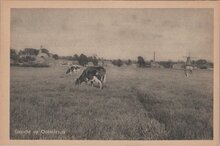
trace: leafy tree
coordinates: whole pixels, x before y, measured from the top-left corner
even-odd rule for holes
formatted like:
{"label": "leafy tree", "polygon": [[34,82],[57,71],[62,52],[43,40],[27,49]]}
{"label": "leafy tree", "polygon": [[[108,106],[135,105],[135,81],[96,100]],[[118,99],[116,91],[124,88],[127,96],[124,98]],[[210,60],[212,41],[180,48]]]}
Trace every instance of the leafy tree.
{"label": "leafy tree", "polygon": [[19,57],[19,55],[17,54],[15,49],[10,49],[10,59],[15,60],[13,61],[18,61]]}
{"label": "leafy tree", "polygon": [[173,63],[170,59],[169,61],[160,61],[159,64],[161,65],[165,68],[172,68],[172,67],[174,63],[174,61]]}
{"label": "leafy tree", "polygon": [[128,61],[127,60],[126,65],[131,65],[132,63],[132,62],[129,58]]}
{"label": "leafy tree", "polygon": [[117,66],[120,67],[124,64],[123,63],[122,60],[118,59],[119,60],[114,60],[113,59],[112,64]]}
{"label": "leafy tree", "polygon": [[37,56],[39,52],[39,50],[38,49],[30,48],[25,48],[22,52],[21,50],[21,54],[24,55],[32,55]]}
{"label": "leafy tree", "polygon": [[208,69],[206,68],[210,67],[210,65],[207,60],[203,59],[200,59],[196,61],[196,66],[201,69]]}
{"label": "leafy tree", "polygon": [[209,65],[212,69],[214,66],[215,65],[211,62],[208,62]]}
{"label": "leafy tree", "polygon": [[28,63],[29,62],[35,61],[37,59],[35,57],[29,56],[24,56],[18,59],[20,60],[17,60],[21,63],[26,62]]}
{"label": "leafy tree", "polygon": [[74,53],[73,60],[77,60],[78,62],[79,58],[79,57],[76,53],[75,55]]}
{"label": "leafy tree", "polygon": [[207,61],[204,59],[200,59],[196,61],[197,66],[198,65],[202,65],[207,64]]}
{"label": "leafy tree", "polygon": [[57,60],[59,59],[59,56],[56,54],[54,54],[53,57],[56,61]]}
{"label": "leafy tree", "polygon": [[138,56],[137,60],[138,59],[137,63],[139,67],[145,67],[146,63],[143,57],[139,56]]}
{"label": "leafy tree", "polygon": [[92,61],[95,66],[99,65],[98,64],[98,59],[95,57],[93,57]]}
{"label": "leafy tree", "polygon": [[88,64],[88,59],[86,55],[82,54],[79,56],[79,57],[78,61],[80,65],[84,66]]}
{"label": "leafy tree", "polygon": [[47,49],[43,48],[42,47],[41,52],[44,53],[49,54],[49,51]]}

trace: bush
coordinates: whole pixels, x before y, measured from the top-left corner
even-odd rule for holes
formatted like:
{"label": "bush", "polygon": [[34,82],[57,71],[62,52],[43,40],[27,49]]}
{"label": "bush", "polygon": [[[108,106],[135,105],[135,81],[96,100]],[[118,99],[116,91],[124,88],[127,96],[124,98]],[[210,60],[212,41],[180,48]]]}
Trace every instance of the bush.
{"label": "bush", "polygon": [[163,66],[165,68],[172,68],[172,67],[174,63],[171,61],[162,61],[158,63]]}
{"label": "bush", "polygon": [[47,49],[43,48],[41,50],[42,53],[45,53],[49,55],[49,51]]}
{"label": "bush", "polygon": [[28,62],[35,61],[37,59],[35,57],[29,56],[24,56],[20,58],[19,58],[18,62],[23,63],[24,62]]}
{"label": "bush", "polygon": [[207,69],[208,67],[204,65],[199,67],[201,69]]}
{"label": "bush", "polygon": [[95,66],[99,65],[98,64],[98,61],[96,57],[94,57],[92,61]]}
{"label": "bush", "polygon": [[26,48],[22,51],[20,51],[20,54],[23,55],[32,55],[37,56],[39,52],[39,50],[32,48]]}
{"label": "bush", "polygon": [[60,59],[58,58],[60,57],[56,54],[55,53],[52,57],[56,60]]}
{"label": "bush", "polygon": [[138,59],[137,63],[139,67],[145,67],[146,63],[143,57],[139,56],[138,56],[137,60]]}
{"label": "bush", "polygon": [[113,59],[112,64],[117,66],[120,67],[124,64],[123,63],[122,60],[118,59],[119,60],[114,60]]}
{"label": "bush", "polygon": [[72,60],[74,60],[78,61],[79,59],[79,57],[76,53],[72,58]]}
{"label": "bush", "polygon": [[11,59],[16,62],[19,60],[19,55],[17,54],[15,49],[10,49],[10,59]]}
{"label": "bush", "polygon": [[196,61],[196,66],[201,69],[204,69],[213,68],[213,63],[212,62],[208,62],[208,61],[204,59],[201,59]]}
{"label": "bush", "polygon": [[84,66],[88,64],[88,59],[86,55],[82,54],[81,54],[78,61],[80,65]]}
{"label": "bush", "polygon": [[128,61],[127,60],[126,65],[131,65],[132,63],[132,62],[129,58]]}

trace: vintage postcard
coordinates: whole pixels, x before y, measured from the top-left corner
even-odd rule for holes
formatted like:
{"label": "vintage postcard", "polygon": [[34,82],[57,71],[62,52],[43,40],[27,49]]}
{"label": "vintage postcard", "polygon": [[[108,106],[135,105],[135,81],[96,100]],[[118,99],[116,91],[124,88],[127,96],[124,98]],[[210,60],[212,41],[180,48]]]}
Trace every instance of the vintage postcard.
{"label": "vintage postcard", "polygon": [[54,144],[63,145],[67,144],[84,145],[184,145],[207,145],[214,146],[218,144],[219,134],[219,2],[179,2],[111,1],[1,1],[1,25],[0,72],[1,77],[0,92],[0,144],[14,145],[19,144],[41,144],[50,145]]}

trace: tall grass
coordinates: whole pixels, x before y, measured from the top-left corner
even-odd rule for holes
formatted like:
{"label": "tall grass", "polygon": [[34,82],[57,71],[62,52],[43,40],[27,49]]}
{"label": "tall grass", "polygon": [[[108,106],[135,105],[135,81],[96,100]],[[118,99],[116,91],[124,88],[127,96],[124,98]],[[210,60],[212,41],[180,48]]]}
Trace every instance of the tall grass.
{"label": "tall grass", "polygon": [[[81,72],[71,75],[65,75],[66,68],[63,66],[56,66],[48,68],[33,68],[11,67],[10,108],[10,139],[71,139],[124,140],[151,140],[174,139],[213,139],[212,108],[213,108],[212,85],[212,72],[200,71],[194,72],[190,79],[184,78],[182,72],[177,70],[155,69],[140,69],[132,66],[126,67],[107,67],[107,82],[103,90],[84,84],[77,86],[74,83]],[[14,129],[23,130],[64,130],[66,134],[16,134]]]}
{"label": "tall grass", "polygon": [[155,97],[155,95],[144,93],[137,91],[137,95],[139,100],[142,104],[145,109],[149,112],[149,117],[155,119],[160,123],[165,125],[165,129],[168,134],[167,139],[173,140],[184,139],[188,140],[193,139],[213,139],[213,119],[212,121],[213,113],[212,106],[207,106],[206,100],[204,99],[203,95],[197,93],[196,96],[190,95],[192,96],[186,96],[181,99],[181,102],[176,98],[163,99],[163,97]]}

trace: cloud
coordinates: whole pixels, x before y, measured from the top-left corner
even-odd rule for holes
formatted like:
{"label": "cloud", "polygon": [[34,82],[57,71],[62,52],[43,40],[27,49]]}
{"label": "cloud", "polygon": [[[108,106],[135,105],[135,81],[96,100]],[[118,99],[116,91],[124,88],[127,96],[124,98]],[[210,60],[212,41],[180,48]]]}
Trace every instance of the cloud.
{"label": "cloud", "polygon": [[136,58],[137,55],[142,55],[149,59],[152,55],[151,52],[156,51],[158,55],[162,59],[171,59],[176,60],[187,53],[190,48],[195,55],[202,56],[211,60],[213,57],[213,14],[212,9],[89,9],[83,8],[85,9],[12,9],[11,18],[11,47],[21,49],[27,47],[34,47],[39,48],[40,45],[43,45],[53,52],[58,53],[61,55],[69,55],[84,52],[97,54],[106,58],[113,58],[117,57],[122,58]]}

